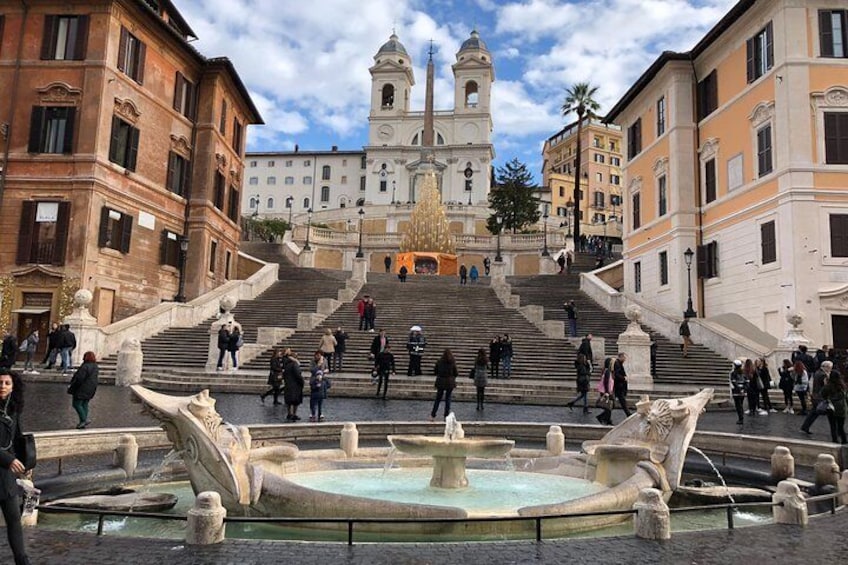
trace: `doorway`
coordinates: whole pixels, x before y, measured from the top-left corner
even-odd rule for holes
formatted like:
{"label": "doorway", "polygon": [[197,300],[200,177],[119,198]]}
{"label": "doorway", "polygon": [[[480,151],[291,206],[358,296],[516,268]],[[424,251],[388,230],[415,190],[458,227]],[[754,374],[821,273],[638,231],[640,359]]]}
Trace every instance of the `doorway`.
{"label": "doorway", "polygon": [[848,316],[840,315],[831,315],[832,324],[833,342],[833,347],[839,350],[844,350],[848,349]]}
{"label": "doorway", "polygon": [[[50,321],[50,310],[36,311],[31,311],[36,309],[32,309],[22,308],[15,312],[18,314],[17,333],[18,344],[22,344],[24,339],[28,337],[33,330],[38,329],[39,340],[35,354],[35,358],[43,357],[47,349],[47,335],[49,331]],[[19,352],[19,358],[23,359],[26,357],[26,353]]]}

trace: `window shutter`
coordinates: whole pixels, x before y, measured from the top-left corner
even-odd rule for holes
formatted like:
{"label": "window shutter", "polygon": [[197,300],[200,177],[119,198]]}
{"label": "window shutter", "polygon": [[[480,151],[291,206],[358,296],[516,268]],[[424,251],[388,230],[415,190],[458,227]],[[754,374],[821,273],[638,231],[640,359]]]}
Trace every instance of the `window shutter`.
{"label": "window shutter", "polygon": [[4,31],[5,17],[4,15],[0,14],[0,43],[2,43],[3,31]]}
{"label": "window shutter", "polygon": [[227,107],[227,101],[222,99],[221,117],[219,127],[221,135],[226,135]]}
{"label": "window shutter", "polygon": [[770,21],[766,27],[766,64],[765,68],[770,70],[773,66],[774,62],[773,28],[772,21],[771,23]]}
{"label": "window shutter", "polygon": [[58,215],[57,219],[52,264],[57,266],[61,266],[65,264],[66,251],[68,235],[71,203],[66,201],[59,203]]}
{"label": "window shutter", "polygon": [[830,214],[830,231],[831,253],[831,257],[848,257],[848,215],[840,214]]}
{"label": "window shutter", "polygon": [[173,109],[178,112],[182,112],[181,96],[184,79],[181,73],[177,72],[176,74],[174,92]]}
{"label": "window shutter", "polygon": [[55,55],[56,41],[56,37],[58,17],[53,15],[45,15],[41,53],[41,59],[46,60],[53,59]]}
{"label": "window shutter", "polygon": [[126,72],[126,55],[128,39],[129,32],[126,28],[122,27],[121,32],[119,44],[119,51],[118,56],[117,67],[121,72]]}
{"label": "window shutter", "polygon": [[137,69],[135,78],[138,84],[142,85],[144,81],[144,71],[146,52],[146,46],[142,41],[138,41],[137,59],[136,64],[137,62],[136,69]]}
{"label": "window shutter", "polygon": [[27,264],[31,262],[33,242],[32,240],[35,229],[35,219],[37,202],[31,201],[24,201],[22,204],[22,209],[18,241],[16,264],[21,265]]}
{"label": "window shutter", "polygon": [[109,217],[109,209],[107,206],[103,206],[101,210],[101,215],[99,231],[98,247],[102,248],[107,246],[108,236],[108,229],[110,220]]}
{"label": "window shutter", "polygon": [[822,57],[834,57],[833,40],[833,32],[831,16],[831,12],[826,10],[821,10],[819,13],[819,25],[820,47],[820,53]]}
{"label": "window shutter", "polygon": [[706,247],[702,245],[696,247],[696,272],[698,278],[705,278],[707,271],[707,256]]}
{"label": "window shutter", "polygon": [[705,180],[706,203],[709,203],[715,200],[717,196],[716,191],[716,178],[715,159],[710,159],[704,164]]}
{"label": "window shutter", "polygon": [[176,182],[175,172],[176,160],[176,156],[174,152],[169,152],[168,161],[167,172],[166,187],[171,191],[177,193],[179,192]]}
{"label": "window shutter", "polygon": [[164,265],[168,264],[168,230],[162,230],[160,240],[160,265]]}
{"label": "window shutter", "polygon": [[31,153],[39,153],[41,150],[41,136],[43,120],[45,111],[45,107],[33,106],[32,110],[30,128],[30,134],[28,150]]}
{"label": "window shutter", "polygon": [[64,135],[63,150],[63,154],[70,154],[74,153],[73,145],[75,128],[75,119],[76,107],[68,107],[65,109],[66,113],[65,136]]}
{"label": "window shutter", "polygon": [[138,148],[140,131],[134,127],[130,127],[129,138],[129,146],[127,152],[127,163],[126,168],[132,171],[136,170]]}
{"label": "window shutter", "polygon": [[117,156],[120,143],[119,135],[121,124],[121,120],[117,116],[113,116],[112,122],[110,147],[109,156],[110,161],[118,164]]}
{"label": "window shutter", "polygon": [[708,95],[709,105],[708,112],[710,113],[715,110],[718,106],[717,83],[717,71],[713,70],[709,76],[708,91]]}
{"label": "window shutter", "polygon": [[747,82],[750,83],[754,80],[756,75],[755,64],[755,36],[746,40],[746,66]]}
{"label": "window shutter", "polygon": [[89,27],[89,16],[85,15],[77,16],[77,35],[74,50],[74,60],[85,60],[87,53],[88,27]]}
{"label": "window shutter", "polygon": [[121,223],[121,234],[120,251],[123,253],[129,253],[130,249],[131,235],[134,221],[134,217],[123,213]]}

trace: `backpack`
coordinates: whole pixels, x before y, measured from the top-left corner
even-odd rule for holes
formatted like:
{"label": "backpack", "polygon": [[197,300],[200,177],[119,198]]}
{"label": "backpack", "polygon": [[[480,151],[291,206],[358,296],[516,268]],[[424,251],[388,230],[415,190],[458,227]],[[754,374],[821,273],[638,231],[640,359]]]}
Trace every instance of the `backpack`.
{"label": "backpack", "polygon": [[239,335],[236,342],[236,346],[237,348],[241,348],[244,344],[244,342],[242,334],[239,334]]}
{"label": "backpack", "polygon": [[28,348],[28,338],[23,340],[18,349],[21,352],[26,352]]}

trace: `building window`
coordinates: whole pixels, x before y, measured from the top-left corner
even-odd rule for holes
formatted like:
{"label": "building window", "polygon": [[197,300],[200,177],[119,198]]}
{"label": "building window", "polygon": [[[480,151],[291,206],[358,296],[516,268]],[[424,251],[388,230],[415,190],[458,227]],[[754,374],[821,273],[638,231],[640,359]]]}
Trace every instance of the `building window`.
{"label": "building window", "polygon": [[360,191],[365,191],[366,189],[367,178],[365,176],[361,176],[360,179]]}
{"label": "building window", "polygon": [[600,191],[595,191],[593,197],[594,195],[594,207],[599,208],[605,208],[605,194]]}
{"label": "building window", "polygon": [[293,203],[294,199],[292,197],[288,197],[285,201],[285,208],[290,209],[288,208],[292,208]]}
{"label": "building window", "polygon": [[307,159],[308,160],[304,160],[303,165],[305,167],[310,167],[311,165],[311,160]]}
{"label": "building window", "polygon": [[605,163],[605,159],[604,155],[599,153],[595,153],[594,156],[594,161],[597,163],[601,163],[601,164]]}
{"label": "building window", "polygon": [[330,199],[330,187],[328,186],[322,186],[321,189],[321,202],[324,203],[328,203]]}
{"label": "building window", "polygon": [[597,148],[601,148],[602,147],[601,140],[599,137],[595,136],[593,139],[593,147]]}
{"label": "building window", "polygon": [[169,152],[167,176],[166,181],[166,185],[169,191],[181,196],[184,194],[185,184],[187,176],[188,164],[187,160],[181,156],[173,152]]}
{"label": "building window", "polygon": [[703,119],[716,110],[718,106],[717,87],[717,74],[715,69],[711,73],[698,83],[697,90],[697,117],[699,121]]}
{"label": "building window", "polygon": [[249,183],[249,185],[258,185],[258,177],[250,177],[248,181]]}
{"label": "building window", "polygon": [[217,241],[212,240],[210,243],[209,266],[209,272],[214,273],[216,268],[217,246]]}
{"label": "building window", "polygon": [[179,262],[179,254],[180,250],[179,245],[179,235],[169,230],[163,230],[161,235],[160,256],[160,264],[178,268]]}
{"label": "building window", "polygon": [[831,214],[829,219],[830,228],[831,257],[848,257],[848,215],[844,214]]}
{"label": "building window", "polygon": [[667,177],[663,175],[657,178],[658,209],[658,218],[667,214]]}
{"label": "building window", "polygon": [[331,176],[331,167],[328,165],[324,165],[322,168],[322,180],[330,180]]}
{"label": "building window", "polygon": [[772,144],[772,130],[771,123],[767,125],[757,130],[757,144],[758,166],[758,176],[761,177],[773,171]]}
{"label": "building window", "polygon": [[661,251],[658,258],[659,260],[659,282],[660,286],[667,286],[669,281],[668,276],[668,258],[667,251]]}
{"label": "building window", "polygon": [[657,120],[656,124],[657,130],[657,137],[658,137],[664,134],[666,127],[666,109],[665,96],[658,98],[656,105],[656,116]]}
{"label": "building window", "polygon": [[274,176],[270,176],[268,177],[267,178],[267,184],[270,185],[276,185],[276,177]]}
{"label": "building window", "polygon": [[239,156],[242,152],[241,150],[242,146],[243,126],[237,118],[234,118],[233,123],[233,132],[232,147]]}
{"label": "building window", "polygon": [[381,180],[379,184],[379,191],[382,192],[387,192],[387,181],[385,180]]}
{"label": "building window", "polygon": [[275,162],[274,160],[270,160],[267,162],[267,166],[270,167],[275,167]]}
{"label": "building window", "polygon": [[341,181],[339,182],[343,185],[346,185],[347,183],[347,176],[343,176],[345,175],[341,176]]}
{"label": "building window", "polygon": [[266,208],[269,209],[269,210],[274,208],[275,202],[273,197],[269,197],[267,200],[266,204]]}
{"label": "building window", "polygon": [[287,185],[293,185],[294,183],[294,177],[292,176],[286,176],[284,179],[284,184]]}
{"label": "building window", "polygon": [[293,165],[293,160],[286,160],[285,163],[285,167],[292,167]]}
{"label": "building window", "polygon": [[564,198],[565,196],[565,188],[562,186],[560,186],[559,189],[559,196],[560,198]]}
{"label": "building window", "polygon": [[707,204],[716,200],[717,196],[716,162],[715,158],[712,158],[704,162],[704,178],[705,198]]}
{"label": "building window", "polygon": [[303,199],[303,208],[306,209],[310,208],[310,200],[308,197]]}
{"label": "building window", "polygon": [[697,247],[697,276],[701,278],[713,278],[718,277],[718,244],[715,240],[711,242]]}
{"label": "building window", "polygon": [[23,201],[21,218],[18,236],[17,258],[16,263],[20,265],[33,264],[47,264],[59,266],[64,265],[68,234],[71,202],[49,202]]}
{"label": "building window", "polygon": [[304,176],[302,180],[304,185],[311,185],[312,183],[312,177],[310,176]]}
{"label": "building window", "polygon": [[239,218],[239,190],[235,186],[231,186],[229,191],[228,212],[228,216],[232,221],[237,222]]}
{"label": "building window", "polygon": [[774,53],[773,52],[773,37],[772,24],[770,21],[766,27],[747,40],[746,48],[747,74],[747,82],[751,83],[769,71],[773,66]]}
{"label": "building window", "polygon": [[258,162],[254,160],[253,160],[249,162],[249,167],[252,168],[256,168],[258,164]]}
{"label": "building window", "polygon": [[73,143],[76,107],[60,107],[34,106],[31,115],[30,136],[28,149],[30,153],[43,153],[66,154],[73,153]]}
{"label": "building window", "polygon": [[[222,135],[226,135],[227,111],[228,109],[226,100],[222,100],[221,111],[219,123],[219,130]],[[256,166],[255,164],[251,166]]]}
{"label": "building window", "polygon": [[342,159],[342,167],[347,167],[347,159]]}
{"label": "building window", "polygon": [[100,248],[109,248],[114,249],[123,253],[129,253],[132,229],[133,225],[133,217],[129,215],[104,206],[101,210],[101,218],[98,244]]}
{"label": "building window", "polygon": [[88,33],[88,16],[82,15],[69,16],[47,15],[45,21],[41,54],[41,60],[84,60],[86,55],[86,48]]}
{"label": "building window", "polygon": [[848,113],[842,112],[824,112],[825,158],[826,164],[848,164]]}
{"label": "building window", "polygon": [[617,146],[615,141],[611,140],[609,142],[609,150],[612,151],[617,151]]}
{"label": "building window", "polygon": [[121,71],[134,80],[139,84],[143,84],[146,45],[133,35],[124,27],[122,26],[119,46],[117,67]]}
{"label": "building window", "polygon": [[395,87],[391,84],[385,84],[382,89],[381,94],[381,105],[382,109],[389,109],[393,108],[394,101]]}
{"label": "building window", "polygon": [[595,177],[596,181],[600,183],[603,182],[603,175],[601,172],[597,172],[596,174],[595,172]]}
{"label": "building window", "polygon": [[116,116],[112,117],[111,140],[109,156],[110,161],[119,165],[130,171],[135,171],[137,158],[139,139],[139,130]]}
{"label": "building window", "polygon": [[848,57],[848,50],[846,50],[846,44],[848,44],[848,33],[846,29],[848,22],[848,11],[844,10],[819,10],[819,24],[820,52],[822,57],[839,58],[843,58]]}
{"label": "building window", "polygon": [[621,163],[619,157],[613,157],[610,157],[610,164],[617,167],[620,167]]}
{"label": "building window", "polygon": [[468,81],[465,86],[465,107],[470,108],[477,108],[479,101],[479,89],[478,84],[474,81]]}
{"label": "building window", "polygon": [[776,236],[775,221],[766,222],[760,225],[761,245],[761,264],[764,265],[776,262]]}
{"label": "building window", "polygon": [[367,161],[366,156],[362,156],[360,159],[360,168],[362,169],[366,169],[367,167]]}
{"label": "building window", "polygon": [[180,72],[176,72],[175,87],[173,108],[179,113],[191,120],[195,120],[195,98],[196,88],[195,84],[188,80]]}
{"label": "building window", "polygon": [[224,203],[226,184],[226,180],[224,176],[221,172],[215,172],[214,197],[213,203],[216,208],[220,210],[224,210]]}
{"label": "building window", "polygon": [[634,265],[634,293],[641,293],[642,289],[641,263],[642,262],[634,262],[633,267]]}
{"label": "building window", "polygon": [[249,209],[255,209],[258,207],[259,203],[259,198],[255,196],[253,196],[249,198]]}
{"label": "building window", "polygon": [[639,118],[627,129],[628,141],[628,159],[632,159],[641,152],[641,143],[642,139],[641,128],[641,118]]}
{"label": "building window", "polygon": [[632,194],[632,226],[633,230],[638,229],[641,225],[640,197],[640,193]]}
{"label": "building window", "polygon": [[610,177],[610,184],[615,185],[620,185],[621,183],[621,179],[620,175],[615,174],[611,174]]}

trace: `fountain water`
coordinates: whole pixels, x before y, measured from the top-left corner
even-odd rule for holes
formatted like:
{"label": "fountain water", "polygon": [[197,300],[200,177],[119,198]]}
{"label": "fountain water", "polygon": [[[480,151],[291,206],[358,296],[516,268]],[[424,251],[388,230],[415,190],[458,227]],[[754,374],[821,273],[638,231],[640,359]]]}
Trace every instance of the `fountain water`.
{"label": "fountain water", "polygon": [[731,503],[735,505],[736,502],[724,478],[712,460],[700,449],[694,446],[690,445],[688,449],[698,454],[707,462],[719,480],[726,492],[727,496]]}

